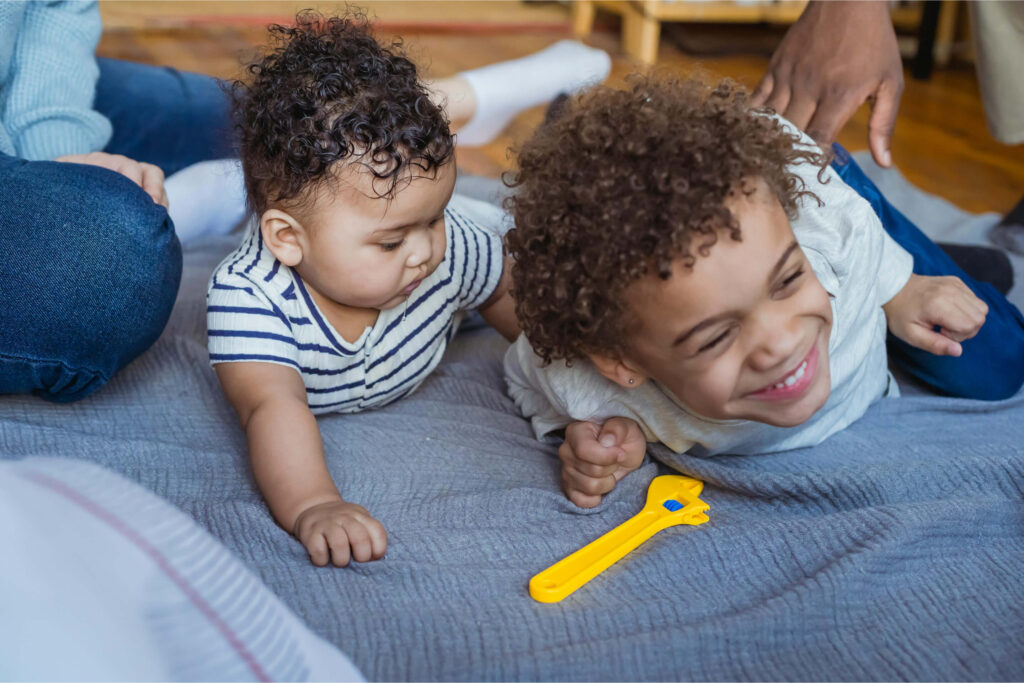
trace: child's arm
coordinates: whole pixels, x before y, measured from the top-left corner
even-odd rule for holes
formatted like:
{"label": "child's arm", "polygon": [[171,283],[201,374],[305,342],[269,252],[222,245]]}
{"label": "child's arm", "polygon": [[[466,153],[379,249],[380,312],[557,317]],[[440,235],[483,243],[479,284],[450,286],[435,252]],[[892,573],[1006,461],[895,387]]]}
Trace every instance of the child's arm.
{"label": "child's arm", "polygon": [[987,305],[972,292],[959,278],[951,276],[932,277],[912,275],[904,287],[883,306],[890,331],[897,337],[911,345],[937,355],[961,356],[962,350],[960,342],[975,336],[983,325],[988,311]]}
{"label": "child's arm", "polygon": [[558,450],[558,455],[562,463],[561,478],[563,490],[568,498],[579,507],[590,508],[598,505],[604,495],[610,492],[624,476],[640,467],[646,452],[647,441],[637,422],[629,418],[613,417],[600,424],[584,421],[571,423],[565,430],[565,440]]}
{"label": "child's arm", "polygon": [[361,506],[342,500],[326,465],[321,437],[315,417],[309,409],[301,376],[292,368],[269,363],[222,363],[215,366],[224,393],[235,409],[247,436],[250,459],[256,481],[276,521],[304,544],[314,565],[323,566],[330,561],[338,567],[348,565],[350,557],[362,562],[382,558],[386,548],[386,534],[382,525]]}
{"label": "child's arm", "polygon": [[514,302],[510,293],[510,275],[512,263],[511,259],[505,259],[503,272],[499,282],[494,291],[479,309],[481,316],[495,329],[511,342],[516,340],[520,333],[520,326],[515,315]]}

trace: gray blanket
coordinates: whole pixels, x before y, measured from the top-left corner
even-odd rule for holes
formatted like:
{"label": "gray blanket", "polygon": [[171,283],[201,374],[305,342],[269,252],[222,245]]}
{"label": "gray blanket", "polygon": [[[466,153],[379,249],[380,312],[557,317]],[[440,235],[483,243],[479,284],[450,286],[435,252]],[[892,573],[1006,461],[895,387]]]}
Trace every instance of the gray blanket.
{"label": "gray blanket", "polygon": [[816,448],[760,457],[677,458],[681,470],[705,481],[711,521],[698,527],[670,527],[559,604],[538,604],[526,593],[529,577],[638,512],[652,476],[670,471],[652,460],[630,476],[594,511],[579,511],[560,494],[554,446],[537,443],[505,393],[499,363],[507,344],[487,328],[461,332],[438,370],[411,397],[379,411],[320,418],[330,469],[346,498],[362,503],[389,529],[389,549],[385,560],[345,569],[313,567],[299,543],[273,523],[248,471],[244,437],[206,361],[204,304],[207,276],[237,241],[233,236],[187,250],[183,285],[170,325],[157,344],[97,395],[74,405],[52,405],[27,397],[0,397],[0,457],[59,456],[89,460],[118,471],[180,507],[227,545],[318,633],[340,647],[371,680],[650,680],[1023,679],[1024,664],[1024,396],[992,404],[919,395],[879,402],[860,422]]}

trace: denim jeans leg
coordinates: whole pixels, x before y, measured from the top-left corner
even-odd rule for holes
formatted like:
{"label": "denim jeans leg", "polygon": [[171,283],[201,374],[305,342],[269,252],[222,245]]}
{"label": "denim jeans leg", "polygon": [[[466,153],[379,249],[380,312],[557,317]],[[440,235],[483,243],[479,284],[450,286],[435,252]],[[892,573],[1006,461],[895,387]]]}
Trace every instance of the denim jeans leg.
{"label": "denim jeans leg", "polygon": [[1024,315],[990,284],[975,280],[954,263],[952,259],[905,216],[890,204],[844,148],[835,143],[833,168],[847,184],[870,203],[890,236],[914,257],[913,273],[926,276],[957,276],[990,307],[986,320],[977,336],[962,343],[963,354],[959,357],[936,356],[906,343],[890,334],[887,343],[891,358],[910,374],[938,392],[953,396],[991,400],[1005,399],[1016,394],[1024,383]]}
{"label": "denim jeans leg", "polygon": [[100,74],[94,107],[112,122],[113,135],[105,151],[159,166],[167,176],[196,162],[237,156],[230,116],[230,100],[223,82],[209,76],[130,62],[101,58],[99,62]]}
{"label": "denim jeans leg", "polygon": [[0,393],[32,393],[52,401],[73,401],[94,392],[157,339],[171,313],[181,276],[181,250],[166,211],[126,177],[100,167],[54,162],[31,162],[0,154],[0,272],[0,300],[5,303],[0,325]]}

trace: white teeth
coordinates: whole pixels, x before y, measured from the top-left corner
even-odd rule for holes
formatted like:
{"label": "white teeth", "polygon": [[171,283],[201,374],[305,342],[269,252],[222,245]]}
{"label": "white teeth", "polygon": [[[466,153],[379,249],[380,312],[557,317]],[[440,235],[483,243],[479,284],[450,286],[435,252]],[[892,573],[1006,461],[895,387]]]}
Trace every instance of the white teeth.
{"label": "white teeth", "polygon": [[805,373],[807,367],[807,363],[805,360],[796,370],[782,381],[773,385],[774,389],[780,389],[794,385],[798,380],[802,378]]}

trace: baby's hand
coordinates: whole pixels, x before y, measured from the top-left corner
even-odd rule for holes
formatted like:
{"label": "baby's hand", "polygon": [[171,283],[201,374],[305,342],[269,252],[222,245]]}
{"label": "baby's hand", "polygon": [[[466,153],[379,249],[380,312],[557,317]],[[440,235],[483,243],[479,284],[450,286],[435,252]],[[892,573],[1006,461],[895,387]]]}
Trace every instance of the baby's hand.
{"label": "baby's hand", "polygon": [[566,429],[566,437],[558,452],[562,465],[561,477],[563,490],[568,498],[579,507],[588,508],[597,506],[604,495],[612,490],[620,479],[640,466],[645,455],[647,443],[643,432],[635,421],[629,418],[613,417],[601,424],[583,421],[570,424]]}
{"label": "baby's hand", "polygon": [[348,566],[351,557],[360,562],[379,559],[384,556],[387,542],[386,532],[380,522],[370,516],[366,509],[356,504],[338,500],[312,506],[303,511],[296,520],[293,533],[305,546],[314,565],[324,566],[330,561],[337,567]]}
{"label": "baby's hand", "polygon": [[899,293],[883,306],[890,331],[897,337],[911,345],[937,355],[961,356],[962,351],[960,342],[975,336],[983,325],[988,311],[987,305],[972,292],[958,277],[951,276],[935,277],[912,275],[909,281]]}

